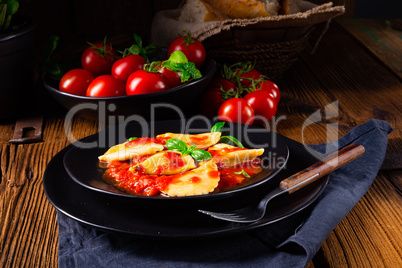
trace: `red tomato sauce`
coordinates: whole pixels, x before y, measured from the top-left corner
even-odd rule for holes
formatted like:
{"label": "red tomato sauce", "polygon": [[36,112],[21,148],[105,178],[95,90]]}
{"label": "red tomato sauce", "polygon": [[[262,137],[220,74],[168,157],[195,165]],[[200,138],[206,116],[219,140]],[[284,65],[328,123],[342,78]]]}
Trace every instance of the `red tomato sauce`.
{"label": "red tomato sauce", "polygon": [[[159,196],[163,195],[162,192],[178,175],[151,175],[145,174],[140,164],[133,170],[129,170],[131,167],[140,163],[150,156],[143,156],[134,158],[129,161],[113,161],[107,165],[107,169],[103,177],[105,182],[112,185],[120,190],[130,194],[142,196]],[[218,163],[217,162],[218,171],[209,171],[209,176],[214,177],[220,176],[219,184],[215,192],[225,191],[242,184],[246,182],[262,171],[261,163],[261,159],[257,158],[252,161],[244,162],[238,165],[231,167],[227,167]],[[179,154],[173,152],[165,155],[176,168],[186,163],[181,159]],[[202,179],[194,175],[190,180],[191,183],[199,183]],[[243,149],[238,148],[228,149],[233,151]],[[249,176],[244,176],[244,172]],[[212,155],[217,156],[218,154]]]}
{"label": "red tomato sauce", "polygon": [[210,137],[206,135],[204,136],[199,137],[191,136],[190,138],[193,143],[198,144],[204,144],[208,142],[209,138]]}

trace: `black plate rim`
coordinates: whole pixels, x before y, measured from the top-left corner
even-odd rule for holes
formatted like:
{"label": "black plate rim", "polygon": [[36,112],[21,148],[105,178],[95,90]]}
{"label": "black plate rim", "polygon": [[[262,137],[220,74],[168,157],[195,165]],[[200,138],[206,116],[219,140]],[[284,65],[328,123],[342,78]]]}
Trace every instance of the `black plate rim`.
{"label": "black plate rim", "polygon": [[[239,224],[237,228],[231,229],[219,230],[201,234],[193,233],[192,235],[174,234],[164,234],[140,233],[131,231],[123,230],[120,228],[113,228],[101,225],[94,222],[89,222],[62,209],[51,199],[47,183],[50,179],[49,170],[50,165],[55,165],[55,161],[62,161],[63,157],[59,159],[65,153],[73,146],[70,144],[54,156],[49,163],[44,173],[43,182],[44,191],[50,203],[60,212],[68,217],[73,219],[85,225],[97,228],[105,231],[109,231],[115,233],[128,234],[139,238],[150,239],[182,239],[186,240],[189,239],[212,238],[233,235],[252,231],[279,221],[298,213],[310,206],[319,198],[324,191],[329,181],[329,176],[327,175],[312,184],[313,185],[317,185],[318,191],[307,201],[297,209],[289,212],[281,217],[276,218],[272,220],[261,223],[262,220],[251,224]],[[72,179],[69,183],[75,183]],[[64,166],[61,163],[61,165],[64,170]]]}
{"label": "black plate rim", "polygon": [[[121,198],[135,199],[140,201],[144,200],[145,201],[149,200],[151,202],[175,202],[179,200],[185,202],[188,200],[200,200],[218,198],[233,194],[236,194],[240,192],[249,190],[253,188],[258,187],[275,177],[286,165],[289,159],[290,154],[288,145],[279,139],[281,143],[282,149],[286,151],[285,156],[285,161],[281,167],[276,169],[264,178],[252,184],[222,192],[215,193],[211,193],[206,195],[188,196],[180,197],[158,197],[140,196],[132,195],[122,192],[121,193],[109,191],[95,187],[96,186],[89,185],[76,178],[71,172],[67,166],[66,162],[69,154],[73,152],[78,149],[74,146],[67,151],[63,159],[63,163],[66,171],[70,178],[80,185],[91,190]],[[79,140],[79,143],[89,138],[89,140],[99,134],[99,132]],[[272,132],[266,130],[270,133]]]}

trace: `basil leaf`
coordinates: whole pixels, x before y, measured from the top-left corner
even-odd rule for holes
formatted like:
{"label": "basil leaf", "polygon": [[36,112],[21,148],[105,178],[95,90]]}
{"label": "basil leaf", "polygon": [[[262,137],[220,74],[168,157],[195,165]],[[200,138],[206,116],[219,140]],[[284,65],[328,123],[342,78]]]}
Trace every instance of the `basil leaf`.
{"label": "basil leaf", "polygon": [[243,169],[239,172],[234,172],[234,174],[240,175],[240,174],[246,177],[246,178],[250,178],[252,177],[243,170],[245,169]]}
{"label": "basil leaf", "polygon": [[190,154],[194,159],[198,161],[207,160],[211,159],[212,157],[210,153],[206,151],[201,149],[196,149],[198,150],[195,150]]}
{"label": "basil leaf", "polygon": [[188,63],[188,60],[184,53],[181,51],[174,51],[170,56],[168,60],[169,61],[176,63]]}
{"label": "basil leaf", "polygon": [[129,142],[133,140],[137,139],[137,137],[131,137],[127,139],[127,142]]}
{"label": "basil leaf", "polygon": [[235,144],[236,145],[241,148],[245,148],[241,143],[240,141],[235,138],[231,136],[222,136],[219,141],[219,142],[226,143],[231,142]]}
{"label": "basil leaf", "polygon": [[181,152],[183,154],[181,155],[185,155],[189,154],[191,155],[191,153],[195,150],[196,146],[197,145],[192,145],[194,146],[191,146],[187,149]]}
{"label": "basil leaf", "polygon": [[169,150],[184,151],[188,149],[188,148],[187,144],[183,141],[178,139],[168,139],[166,142],[166,146]]}
{"label": "basil leaf", "polygon": [[212,125],[211,132],[220,132],[223,128],[225,124],[225,122],[220,122],[216,123],[213,127]]}

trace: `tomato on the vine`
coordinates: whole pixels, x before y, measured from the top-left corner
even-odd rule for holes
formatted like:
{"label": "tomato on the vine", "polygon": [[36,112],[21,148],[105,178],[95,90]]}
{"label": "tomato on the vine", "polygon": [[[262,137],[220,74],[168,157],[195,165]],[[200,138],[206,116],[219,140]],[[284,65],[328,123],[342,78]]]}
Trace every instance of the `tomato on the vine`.
{"label": "tomato on the vine", "polygon": [[223,103],[219,109],[218,114],[218,118],[219,120],[232,122],[252,125],[254,121],[254,116],[255,114],[253,108],[246,100],[239,98],[231,98]]}
{"label": "tomato on the vine", "polygon": [[112,66],[111,71],[111,72],[113,76],[122,80],[126,81],[130,75],[134,72],[138,70],[141,70],[146,63],[146,61],[143,57],[139,55],[131,54],[115,61]]}
{"label": "tomato on the vine", "polygon": [[280,92],[279,87],[273,82],[268,80],[264,80],[257,84],[256,87],[257,91],[258,89],[267,91],[272,95],[275,100],[276,104],[278,104],[280,99]]}
{"label": "tomato on the vine", "polygon": [[231,91],[236,91],[236,85],[231,81],[222,77],[215,77],[212,81],[209,87],[214,88],[222,88],[224,92]]}
{"label": "tomato on the vine", "polygon": [[80,69],[76,68],[78,69],[73,69],[64,74],[59,83],[59,90],[65,92],[77,95],[85,96],[86,94],[87,89],[89,85],[95,78],[93,74],[88,71],[84,69]]}
{"label": "tomato on the vine", "polygon": [[181,72],[177,72],[170,70],[167,68],[161,65],[158,68],[158,72],[164,75],[166,78],[168,82],[169,88],[173,88],[181,85],[182,84],[181,79]]}
{"label": "tomato on the vine", "polygon": [[110,45],[106,44],[106,38],[102,43],[98,43],[92,44],[87,48],[84,51],[81,56],[81,64],[83,68],[87,70],[93,74],[97,76],[105,74],[111,74],[111,69],[114,62],[116,60],[117,54],[116,52]]}
{"label": "tomato on the vine", "polygon": [[109,75],[103,75],[96,77],[89,85],[86,94],[86,96],[93,97],[109,97],[124,96],[126,92],[125,91],[125,83],[123,80],[113,77],[115,76]]}
{"label": "tomato on the vine", "polygon": [[200,68],[204,62],[206,57],[206,53],[205,48],[201,42],[195,38],[191,36],[189,32],[186,32],[187,36],[182,36],[175,39],[170,43],[167,52],[167,57],[169,58],[171,54],[175,51],[180,51],[184,53],[187,58],[189,62],[193,62],[197,68]]}
{"label": "tomato on the vine", "polygon": [[212,81],[208,89],[204,93],[201,98],[201,112],[206,116],[211,118],[217,115],[220,107],[226,100],[231,98],[236,97],[237,89],[234,83],[224,78],[220,77],[215,77]]}
{"label": "tomato on the vine", "polygon": [[256,116],[256,122],[263,123],[272,119],[272,118],[275,114],[277,110],[277,104],[274,98],[268,91],[264,90],[257,90],[247,94],[244,96],[244,100],[246,101],[252,106]]}
{"label": "tomato on the vine", "polygon": [[165,76],[158,72],[150,72],[146,70],[138,70],[129,76],[126,85],[126,94],[129,95],[143,94],[160,92],[165,90],[169,88],[168,82]]}
{"label": "tomato on the vine", "polygon": [[237,70],[235,71],[235,75],[239,77],[239,81],[242,87],[248,87],[252,84],[252,80],[254,80],[256,83],[262,74],[257,70],[256,69],[252,69],[248,71]]}

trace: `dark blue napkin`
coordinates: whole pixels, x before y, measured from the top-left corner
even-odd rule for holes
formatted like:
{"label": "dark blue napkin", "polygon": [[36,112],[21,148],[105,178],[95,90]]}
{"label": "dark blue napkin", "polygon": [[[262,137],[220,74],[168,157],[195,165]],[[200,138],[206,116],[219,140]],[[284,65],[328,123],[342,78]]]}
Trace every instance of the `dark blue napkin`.
{"label": "dark blue napkin", "polygon": [[59,267],[220,267],[305,267],[314,256],[325,239],[367,191],[375,178],[383,162],[387,145],[388,135],[392,130],[391,126],[386,122],[373,119],[357,127],[334,143],[310,146],[318,152],[328,152],[332,149],[337,150],[351,143],[355,143],[363,145],[367,151],[362,157],[330,174],[328,184],[323,193],[312,206],[295,215],[257,230],[251,233],[216,239],[210,239],[190,241],[172,241],[144,240],[133,237],[105,232],[82,224],[58,212],[59,236]]}

